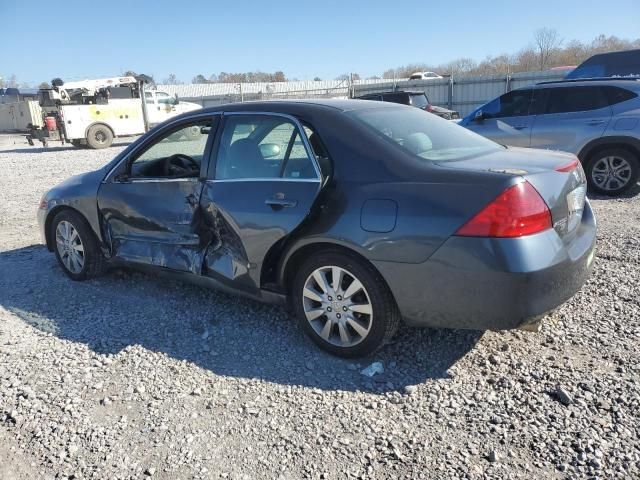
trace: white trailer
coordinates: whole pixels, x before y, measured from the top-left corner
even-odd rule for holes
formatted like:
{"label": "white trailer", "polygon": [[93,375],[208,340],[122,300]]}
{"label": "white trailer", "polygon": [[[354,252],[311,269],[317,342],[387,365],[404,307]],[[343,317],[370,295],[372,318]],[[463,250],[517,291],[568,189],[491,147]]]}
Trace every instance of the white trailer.
{"label": "white trailer", "polygon": [[154,126],[178,114],[201,108],[200,105],[187,102],[180,102],[177,96],[172,96],[165,92],[153,90],[144,90],[144,83],[133,77],[116,77],[112,78],[71,82],[40,91],[40,102],[43,112],[42,126],[32,125],[27,136],[28,141],[32,146],[35,140],[39,140],[46,146],[53,140],[96,149],[110,147],[115,137],[138,135],[144,133]]}

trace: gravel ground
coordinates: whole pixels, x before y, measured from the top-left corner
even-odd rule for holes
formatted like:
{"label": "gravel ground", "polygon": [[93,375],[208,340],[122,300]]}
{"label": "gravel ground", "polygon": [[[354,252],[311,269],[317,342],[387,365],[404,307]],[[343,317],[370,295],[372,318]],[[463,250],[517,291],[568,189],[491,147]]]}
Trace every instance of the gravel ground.
{"label": "gravel ground", "polygon": [[[592,199],[600,227],[594,273],[581,292],[545,320],[541,333],[452,331],[401,328],[395,342],[373,358],[356,362],[329,357],[313,346],[280,308],[136,273],[118,271],[88,282],[74,283],[64,276],[53,256],[41,245],[34,212],[44,191],[65,177],[103,165],[121,146],[100,151],[12,146],[0,150],[0,477],[4,479],[61,478],[398,478],[640,478],[640,320],[640,187],[623,200]],[[359,372],[375,360],[383,363],[385,372],[369,379]]]}

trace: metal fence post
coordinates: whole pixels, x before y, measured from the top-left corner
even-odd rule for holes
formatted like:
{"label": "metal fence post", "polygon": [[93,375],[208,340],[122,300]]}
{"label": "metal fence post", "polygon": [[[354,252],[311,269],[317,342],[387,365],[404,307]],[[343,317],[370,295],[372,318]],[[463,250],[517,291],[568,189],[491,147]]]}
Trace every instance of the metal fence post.
{"label": "metal fence post", "polygon": [[454,84],[454,78],[452,74],[449,79],[448,98],[448,108],[449,110],[453,110],[453,104]]}

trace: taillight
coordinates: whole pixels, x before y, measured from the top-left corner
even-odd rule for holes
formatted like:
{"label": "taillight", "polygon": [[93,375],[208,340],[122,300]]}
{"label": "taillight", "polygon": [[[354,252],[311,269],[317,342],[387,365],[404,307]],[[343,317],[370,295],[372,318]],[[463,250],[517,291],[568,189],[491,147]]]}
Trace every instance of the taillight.
{"label": "taillight", "polygon": [[525,236],[543,231],[552,227],[551,213],[548,207],[536,189],[529,183],[525,181],[508,188],[459,229],[455,235],[462,236],[487,237],[505,237],[509,238]]}
{"label": "taillight", "polygon": [[578,167],[580,161],[576,158],[565,164],[563,164],[555,168],[554,170],[558,172],[569,172]]}

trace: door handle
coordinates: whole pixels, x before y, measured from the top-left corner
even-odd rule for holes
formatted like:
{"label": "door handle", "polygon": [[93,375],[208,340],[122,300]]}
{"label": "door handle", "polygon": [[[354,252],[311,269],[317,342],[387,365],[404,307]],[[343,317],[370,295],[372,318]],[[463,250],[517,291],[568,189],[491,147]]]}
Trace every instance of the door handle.
{"label": "door handle", "polygon": [[265,200],[265,204],[271,206],[272,208],[276,208],[295,207],[298,202],[294,200],[288,200],[284,198],[273,197]]}
{"label": "door handle", "polygon": [[588,125],[595,126],[599,125],[605,122],[603,121],[605,120],[599,120],[593,119],[595,120],[590,120],[586,122]]}
{"label": "door handle", "polygon": [[513,128],[517,130],[521,130],[526,128],[529,126],[525,124],[526,125],[514,125]]}

